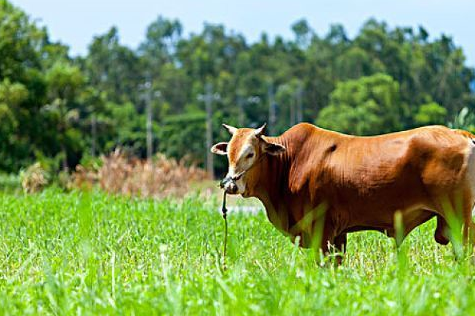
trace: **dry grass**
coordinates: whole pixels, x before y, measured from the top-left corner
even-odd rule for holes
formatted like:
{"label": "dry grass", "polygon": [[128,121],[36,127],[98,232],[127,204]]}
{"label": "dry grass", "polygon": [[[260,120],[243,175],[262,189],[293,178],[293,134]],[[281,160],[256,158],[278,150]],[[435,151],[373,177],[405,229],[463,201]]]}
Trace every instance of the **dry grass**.
{"label": "dry grass", "polygon": [[25,169],[20,172],[20,179],[22,188],[25,193],[33,193],[41,191],[48,183],[48,177],[47,173],[40,163],[37,162]]}
{"label": "dry grass", "polygon": [[184,196],[190,189],[190,184],[209,179],[208,174],[203,170],[194,166],[188,166],[183,158],[179,161],[167,158],[163,155],[159,154],[151,160],[141,160],[137,158],[127,156],[119,150],[117,150],[106,157],[102,157],[102,166],[96,169],[92,168],[86,168],[80,165],[76,169],[74,176],[74,185],[78,187],[91,187],[97,183],[105,192],[129,195],[135,195],[145,197]]}

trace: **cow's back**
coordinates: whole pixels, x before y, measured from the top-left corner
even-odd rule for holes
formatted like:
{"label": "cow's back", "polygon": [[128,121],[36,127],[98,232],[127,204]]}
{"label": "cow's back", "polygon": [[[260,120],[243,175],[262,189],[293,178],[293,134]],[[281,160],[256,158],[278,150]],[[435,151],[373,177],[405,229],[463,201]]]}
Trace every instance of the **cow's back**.
{"label": "cow's back", "polygon": [[372,137],[349,137],[343,155],[329,160],[330,165],[337,161],[345,176],[349,181],[361,187],[376,187],[394,182],[398,178],[411,175],[420,179],[421,183],[429,185],[449,186],[459,182],[464,174],[471,143],[466,135],[442,126],[429,126],[401,132]]}
{"label": "cow's back", "polygon": [[299,170],[302,176],[327,183],[331,182],[338,186],[356,186],[364,190],[392,183],[403,173],[417,174],[425,184],[445,184],[449,185],[462,176],[467,164],[467,157],[471,148],[470,144],[469,133],[440,126],[429,126],[406,131],[376,136],[362,137],[345,135],[315,128],[313,137],[307,137],[307,143],[301,146],[299,164],[303,170]]}

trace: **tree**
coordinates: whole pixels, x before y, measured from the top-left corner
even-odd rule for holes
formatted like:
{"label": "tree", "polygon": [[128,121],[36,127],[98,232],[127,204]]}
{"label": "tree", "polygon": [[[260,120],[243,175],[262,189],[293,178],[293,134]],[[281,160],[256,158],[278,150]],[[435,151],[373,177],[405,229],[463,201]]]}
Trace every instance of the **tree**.
{"label": "tree", "polygon": [[138,91],[138,85],[143,82],[144,77],[139,58],[135,52],[127,47],[120,44],[119,39],[119,34],[117,28],[113,27],[105,34],[95,37],[90,45],[87,58],[81,63],[85,74],[90,79],[90,84],[101,91],[106,91],[108,100],[118,103],[132,102],[137,105],[140,99]]}
{"label": "tree", "polygon": [[19,106],[28,98],[28,91],[25,86],[20,83],[11,83],[9,79],[5,79],[0,84],[0,164],[0,170],[11,170],[11,168],[18,167],[18,162],[14,160],[15,154],[21,147],[21,137],[18,132],[19,122],[17,118],[19,110]]}
{"label": "tree", "polygon": [[40,56],[38,53],[38,47],[41,47],[45,39],[45,31],[37,28],[35,24],[30,22],[30,20],[26,14],[20,10],[16,8],[6,0],[0,0],[0,81],[7,77],[14,81],[22,81],[30,68],[40,67]]}
{"label": "tree", "polygon": [[150,24],[147,28],[145,40],[144,42],[140,44],[139,51],[141,55],[145,58],[148,66],[153,68],[155,71],[159,70],[162,65],[166,63],[171,62],[174,56],[175,50],[182,33],[183,28],[181,24],[178,20],[169,20],[159,15],[156,20]]}
{"label": "tree", "polygon": [[306,48],[309,44],[311,39],[312,33],[313,33],[311,28],[308,23],[305,19],[301,19],[294,23],[291,27],[295,35],[295,40],[298,46],[302,48]]}
{"label": "tree", "polygon": [[330,104],[321,111],[317,119],[317,124],[323,127],[347,133],[362,135],[369,135],[394,131],[401,128],[400,118],[404,115],[404,107],[399,98],[399,85],[389,76],[381,73],[371,76],[339,83],[336,88],[331,94],[330,99]]}
{"label": "tree", "polygon": [[434,102],[429,103],[421,105],[418,112],[415,116],[414,120],[417,125],[425,125],[442,124],[446,123],[447,111],[445,108]]}
{"label": "tree", "polygon": [[[0,1],[0,169],[13,172],[39,159],[61,158],[64,166],[73,166],[87,153],[103,153],[120,146],[127,147],[141,157],[145,151],[145,104],[140,87],[146,80],[156,94],[151,99],[155,147],[177,158],[192,151],[191,158],[202,163],[204,155],[204,125],[202,121],[204,106],[198,99],[209,82],[220,97],[213,105],[213,137],[225,137],[219,126],[221,122],[256,127],[269,119],[269,105],[278,114],[273,129],[278,134],[299,120],[316,122],[322,126],[356,134],[375,134],[429,124],[453,123],[465,128],[472,128],[471,114],[475,108],[475,70],[467,66],[464,51],[448,36],[431,37],[424,27],[390,27],[386,22],[369,19],[354,37],[350,37],[342,25],[332,25],[324,35],[316,34],[307,20],[299,20],[290,25],[294,38],[272,37],[263,32],[258,42],[248,43],[245,37],[218,24],[205,24],[201,32],[185,36],[180,21],[159,16],[147,27],[145,37],[137,49],[121,44],[119,30],[115,27],[93,38],[86,56],[72,58],[67,45],[51,41],[47,29],[39,26],[22,11],[5,0]],[[217,171],[225,167],[216,160]]]}
{"label": "tree", "polygon": [[364,76],[369,76],[375,73],[383,72],[385,68],[383,64],[378,60],[372,59],[366,51],[359,47],[351,47],[342,54],[337,58],[335,64],[336,72],[340,80],[357,79]]}
{"label": "tree", "polygon": [[48,113],[55,125],[61,150],[63,169],[67,170],[69,165],[68,162],[68,151],[74,152],[81,150],[81,136],[78,130],[73,127],[73,122],[79,119],[79,113],[75,103],[81,88],[84,82],[84,78],[79,68],[68,64],[64,62],[56,62],[53,66],[46,74],[46,79],[49,89],[48,93],[50,101],[48,105],[44,107],[44,111]]}
{"label": "tree", "polygon": [[206,114],[202,112],[196,112],[187,114],[168,116],[164,121],[163,127],[160,131],[160,139],[162,139],[159,145],[159,149],[168,156],[180,159],[185,156],[192,161],[204,164],[205,152],[210,149],[205,148],[205,126]]}

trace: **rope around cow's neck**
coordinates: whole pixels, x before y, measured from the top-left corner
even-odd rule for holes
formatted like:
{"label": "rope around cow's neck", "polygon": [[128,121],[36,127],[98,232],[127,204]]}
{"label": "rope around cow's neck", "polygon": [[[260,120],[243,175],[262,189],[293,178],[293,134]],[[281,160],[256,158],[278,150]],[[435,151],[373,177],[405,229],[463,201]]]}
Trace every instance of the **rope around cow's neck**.
{"label": "rope around cow's neck", "polygon": [[223,218],[224,220],[224,236],[223,255],[223,270],[226,271],[227,269],[226,262],[227,242],[228,229],[227,218],[226,198],[226,191],[224,190],[222,206],[222,210],[221,208]]}

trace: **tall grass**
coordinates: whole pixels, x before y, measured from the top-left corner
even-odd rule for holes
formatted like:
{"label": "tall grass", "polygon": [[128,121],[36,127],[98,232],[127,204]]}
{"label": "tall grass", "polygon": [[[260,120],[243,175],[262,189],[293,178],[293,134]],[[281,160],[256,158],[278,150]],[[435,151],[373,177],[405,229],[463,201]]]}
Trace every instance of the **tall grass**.
{"label": "tall grass", "polygon": [[22,315],[35,314],[68,315],[277,315],[475,315],[475,270],[469,260],[455,260],[451,246],[444,247],[436,244],[433,238],[434,222],[430,222],[415,230],[404,242],[398,252],[394,240],[373,232],[351,234],[348,243],[348,254],[340,268],[318,266],[312,253],[294,246],[272,226],[263,214],[231,213],[229,219],[228,271],[223,272],[220,265],[223,236],[223,224],[216,199],[204,200],[197,197],[189,197],[181,201],[170,199],[159,200],[119,197],[93,191],[64,193],[51,188],[39,194],[24,195],[0,194],[0,313]]}

